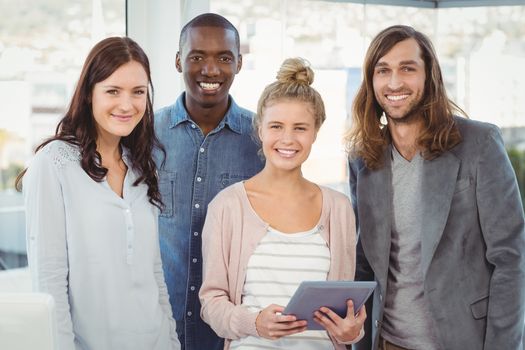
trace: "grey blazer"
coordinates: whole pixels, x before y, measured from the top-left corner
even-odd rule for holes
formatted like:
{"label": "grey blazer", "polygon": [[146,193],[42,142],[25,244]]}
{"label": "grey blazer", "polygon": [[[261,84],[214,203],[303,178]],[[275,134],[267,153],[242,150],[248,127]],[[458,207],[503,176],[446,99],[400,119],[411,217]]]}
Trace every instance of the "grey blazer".
{"label": "grey blazer", "polygon": [[[424,161],[424,187],[426,191],[422,193],[425,229],[421,234],[421,266],[424,278],[424,295],[428,301],[442,347],[448,350],[492,350],[521,348],[524,327],[525,297],[525,219],[515,175],[507,156],[499,130],[496,126],[461,118],[456,118],[463,139],[460,144],[433,160]],[[367,306],[366,336],[354,348],[360,350],[377,349],[383,314],[384,296],[388,291],[387,281],[391,235],[391,187],[390,147],[385,155],[386,163],[380,170],[370,171],[360,159],[349,161],[351,196],[357,220],[358,234],[356,280],[377,280],[378,286]]]}

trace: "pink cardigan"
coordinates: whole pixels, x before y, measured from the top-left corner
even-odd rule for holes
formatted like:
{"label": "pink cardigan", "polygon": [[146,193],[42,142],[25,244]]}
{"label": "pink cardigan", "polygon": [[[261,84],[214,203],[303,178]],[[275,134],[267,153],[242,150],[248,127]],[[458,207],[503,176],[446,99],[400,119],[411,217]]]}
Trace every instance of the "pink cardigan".
{"label": "pink cardigan", "polygon": [[[203,268],[203,282],[199,295],[202,306],[201,316],[219,336],[225,338],[225,349],[229,349],[230,339],[238,339],[249,335],[258,336],[255,325],[258,312],[253,312],[241,305],[241,296],[245,280],[248,261],[260,241],[267,233],[268,225],[257,216],[248,199],[243,183],[239,182],[223,190],[210,202],[202,234]],[[320,186],[323,199],[321,216],[318,226],[324,239],[328,243],[331,255],[330,268],[327,280],[352,280],[355,272],[355,249],[356,245],[355,216],[349,199],[342,193]],[[332,339],[336,349],[345,349],[345,346]],[[360,340],[365,332],[361,331],[360,335],[354,342]]]}

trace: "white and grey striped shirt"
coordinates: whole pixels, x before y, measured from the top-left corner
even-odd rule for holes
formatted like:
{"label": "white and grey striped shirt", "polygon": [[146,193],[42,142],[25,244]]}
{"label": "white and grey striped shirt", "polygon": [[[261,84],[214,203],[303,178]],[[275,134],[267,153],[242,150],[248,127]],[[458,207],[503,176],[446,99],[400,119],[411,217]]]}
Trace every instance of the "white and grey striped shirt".
{"label": "white and grey striped shirt", "polygon": [[[319,229],[316,227],[308,231],[290,234],[280,232],[270,227],[267,235],[261,240],[248,262],[245,282],[242,295],[242,304],[248,306],[251,311],[259,311],[271,304],[286,305],[302,281],[326,281],[330,265],[330,252],[326,242],[319,233]],[[326,331],[306,331],[301,333],[274,340],[251,336],[232,341],[230,349],[241,350],[270,349],[310,350],[335,349]]]}

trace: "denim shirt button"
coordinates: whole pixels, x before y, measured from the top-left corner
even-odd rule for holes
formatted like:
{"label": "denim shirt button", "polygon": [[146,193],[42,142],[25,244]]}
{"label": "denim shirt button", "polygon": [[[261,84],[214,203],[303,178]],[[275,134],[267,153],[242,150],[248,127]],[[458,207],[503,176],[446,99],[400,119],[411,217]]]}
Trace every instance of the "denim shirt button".
{"label": "denim shirt button", "polygon": [[188,311],[187,314],[188,317],[191,317],[192,316],[192,312],[190,311]]}
{"label": "denim shirt button", "polygon": [[201,182],[202,180],[202,178],[200,177],[198,177],[196,178],[197,182]]}
{"label": "denim shirt button", "polygon": [[[190,118],[184,106],[184,95],[181,95],[174,106],[156,111],[155,116],[155,130],[160,142],[166,146],[167,158],[160,149],[154,148],[155,160],[158,168],[162,170],[162,198],[167,204],[166,209],[159,221],[160,236],[175,244],[163,244],[161,249],[164,257],[169,257],[164,270],[170,295],[185,295],[189,297],[174,305],[173,310],[177,316],[187,321],[181,334],[185,335],[186,349],[211,349],[208,334],[199,334],[199,330],[204,326],[196,307],[199,289],[202,277],[202,266],[201,253],[200,244],[206,209],[213,197],[226,186],[251,177],[262,169],[263,164],[257,154],[259,148],[252,140],[251,113],[239,108],[230,97],[230,108],[220,126],[212,133],[205,135],[201,132],[198,124]],[[133,223],[133,231],[129,232],[123,226],[123,235],[130,235],[137,229],[132,216],[134,209],[128,207],[131,211],[128,215],[121,209],[121,217],[130,220],[125,223]],[[122,248],[127,255],[135,253],[126,251],[128,241],[135,245],[131,235]],[[193,258],[197,259],[194,264]]]}
{"label": "denim shirt button", "polygon": [[193,258],[192,261],[193,263],[197,263],[198,259],[197,258]]}
{"label": "denim shirt button", "polygon": [[191,291],[195,291],[196,287],[195,289],[195,286],[191,286],[190,289]]}

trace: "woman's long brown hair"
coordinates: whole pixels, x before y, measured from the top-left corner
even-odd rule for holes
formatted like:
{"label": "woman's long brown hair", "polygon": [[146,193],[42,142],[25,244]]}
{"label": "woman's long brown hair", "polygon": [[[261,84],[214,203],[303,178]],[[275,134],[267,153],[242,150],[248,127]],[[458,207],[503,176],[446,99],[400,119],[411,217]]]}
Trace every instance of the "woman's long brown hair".
{"label": "woman's long brown hair", "polygon": [[[94,46],[88,55],[81,72],[79,79],[69,106],[64,116],[58,124],[54,136],[46,140],[36,148],[36,152],[49,143],[55,140],[59,140],[67,142],[78,147],[81,155],[81,166],[88,175],[97,182],[101,182],[107,174],[108,169],[102,166],[101,157],[96,148],[97,132],[91,106],[92,92],[95,84],[106,79],[122,65],[131,61],[135,61],[141,64],[147,74],[149,87],[146,110],[142,119],[129,135],[121,139],[121,144],[130,150],[132,166],[140,175],[133,185],[136,186],[143,181],[148,187],[148,196],[151,203],[160,208],[162,203],[158,185],[158,178],[152,155],[155,146],[165,152],[155,135],[153,124],[153,106],[152,102],[153,90],[150,71],[149,61],[145,53],[135,41],[126,37],[111,37],[101,41]],[[21,181],[27,169],[16,178],[16,189],[21,190]]]}

